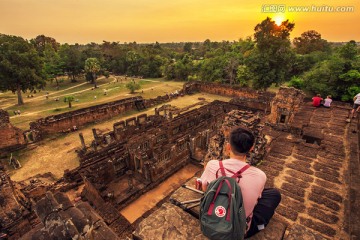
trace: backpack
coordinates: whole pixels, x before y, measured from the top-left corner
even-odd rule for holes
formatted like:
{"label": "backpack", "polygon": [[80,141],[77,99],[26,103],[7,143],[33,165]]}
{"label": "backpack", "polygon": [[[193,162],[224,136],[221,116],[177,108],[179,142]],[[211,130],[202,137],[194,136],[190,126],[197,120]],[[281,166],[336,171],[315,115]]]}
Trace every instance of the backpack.
{"label": "backpack", "polygon": [[[235,173],[230,170],[226,169],[229,172],[233,173],[232,177],[225,176],[225,169],[223,166],[222,161],[219,161],[220,167],[216,173],[216,179],[209,183],[208,187],[201,200],[200,207],[200,215],[199,215],[202,233],[211,240],[231,240],[229,239],[243,240],[247,229],[247,223],[243,201],[241,190],[238,184],[237,177],[240,181],[241,175],[246,169],[250,167],[248,164]],[[223,176],[218,178],[218,171],[221,170]]]}

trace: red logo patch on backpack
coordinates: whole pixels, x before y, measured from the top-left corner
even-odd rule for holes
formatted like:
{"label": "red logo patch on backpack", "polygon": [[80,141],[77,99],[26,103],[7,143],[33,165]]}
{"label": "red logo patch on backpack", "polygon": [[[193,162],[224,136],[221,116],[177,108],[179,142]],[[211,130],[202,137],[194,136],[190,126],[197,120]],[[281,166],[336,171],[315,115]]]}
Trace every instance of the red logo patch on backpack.
{"label": "red logo patch on backpack", "polygon": [[226,214],[226,209],[222,206],[217,206],[215,209],[215,213],[217,217],[224,217]]}

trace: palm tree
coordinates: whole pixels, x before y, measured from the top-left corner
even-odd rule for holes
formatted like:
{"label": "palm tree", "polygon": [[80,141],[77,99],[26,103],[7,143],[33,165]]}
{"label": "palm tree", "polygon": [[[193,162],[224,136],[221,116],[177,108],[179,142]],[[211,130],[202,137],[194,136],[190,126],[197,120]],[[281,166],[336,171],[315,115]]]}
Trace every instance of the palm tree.
{"label": "palm tree", "polygon": [[76,99],[72,96],[67,96],[64,98],[64,102],[68,102],[69,106],[70,109],[72,106],[71,102],[75,100]]}
{"label": "palm tree", "polygon": [[93,83],[95,88],[97,88],[96,79],[97,78],[96,75],[100,70],[100,64],[97,58],[87,58],[85,62],[85,70],[87,73],[91,73],[92,79],[91,83]]}

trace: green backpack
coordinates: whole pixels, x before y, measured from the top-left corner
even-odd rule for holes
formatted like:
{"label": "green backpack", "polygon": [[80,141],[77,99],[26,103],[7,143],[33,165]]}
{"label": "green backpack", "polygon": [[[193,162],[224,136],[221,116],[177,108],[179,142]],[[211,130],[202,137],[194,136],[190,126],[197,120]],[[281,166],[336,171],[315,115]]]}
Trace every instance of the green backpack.
{"label": "green backpack", "polygon": [[[242,194],[236,178],[241,179],[241,173],[251,166],[247,165],[235,173],[227,169],[226,170],[235,174],[231,177],[222,176],[218,178],[218,171],[216,174],[216,179],[209,184],[206,192],[201,200],[200,207],[200,220],[202,233],[211,240],[239,240],[239,239],[243,240],[246,232],[247,224]],[[220,170],[224,176],[225,172],[221,160],[220,163]]]}

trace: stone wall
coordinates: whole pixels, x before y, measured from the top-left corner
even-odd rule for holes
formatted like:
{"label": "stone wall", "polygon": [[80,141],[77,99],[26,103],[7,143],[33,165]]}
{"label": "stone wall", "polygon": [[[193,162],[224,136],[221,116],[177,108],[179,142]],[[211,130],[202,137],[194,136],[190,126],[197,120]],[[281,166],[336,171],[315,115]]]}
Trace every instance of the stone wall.
{"label": "stone wall", "polygon": [[38,132],[40,136],[53,133],[64,132],[71,131],[74,127],[79,128],[85,125],[85,124],[103,120],[108,119],[130,110],[136,109],[136,103],[143,100],[142,97],[133,97],[129,98],[123,99],[116,101],[107,103],[81,109],[61,114],[49,116],[30,123],[30,129],[33,131]]}
{"label": "stone wall", "polygon": [[63,132],[68,132],[80,128],[86,124],[109,119],[130,110],[134,110],[135,109],[140,110],[170,101],[182,95],[181,92],[177,94],[165,95],[150,99],[144,99],[140,96],[133,97],[119,100],[86,108],[82,108],[74,111],[67,112],[62,114],[52,115],[45,118],[42,118],[30,123],[30,129],[33,135],[34,140],[38,140],[47,134]]}
{"label": "stone wall", "polygon": [[9,116],[8,112],[1,109],[0,110],[0,134],[1,138],[0,145],[0,149],[4,150],[10,148],[15,148],[20,146],[26,144],[24,137],[23,131],[20,129],[15,127],[10,123]]}
{"label": "stone wall", "polygon": [[233,98],[232,103],[240,105],[244,107],[260,110],[267,111],[270,109],[270,103],[276,94],[268,92],[258,91],[248,88],[236,86],[233,86],[225,84],[208,83],[200,82],[191,82],[184,84],[182,91],[187,94],[195,92],[204,92],[219,95],[231,97]]}

